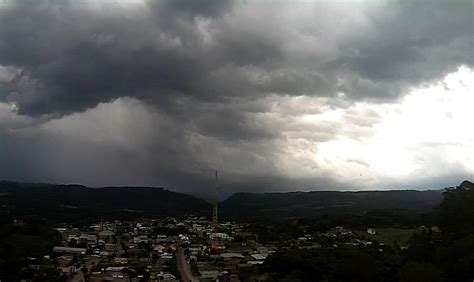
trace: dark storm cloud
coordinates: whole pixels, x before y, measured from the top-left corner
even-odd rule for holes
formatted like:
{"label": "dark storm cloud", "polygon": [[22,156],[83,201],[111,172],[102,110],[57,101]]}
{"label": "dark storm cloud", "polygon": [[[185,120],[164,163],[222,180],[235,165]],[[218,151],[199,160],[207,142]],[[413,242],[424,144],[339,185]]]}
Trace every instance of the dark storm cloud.
{"label": "dark storm cloud", "polygon": [[148,0],[146,2],[150,7],[159,11],[170,12],[170,11],[174,14],[185,14],[191,17],[198,15],[208,17],[218,16],[222,13],[226,11],[233,2],[229,0],[201,0],[197,1],[175,0],[166,0],[162,1]]}
{"label": "dark storm cloud", "polygon": [[[21,178],[17,171],[36,179],[39,175],[49,175],[44,181],[84,182],[88,178],[91,185],[167,183],[185,190],[184,186],[207,182],[201,178],[214,168],[226,169],[236,188],[238,183],[251,188],[250,182],[240,178],[252,179],[266,187],[276,187],[272,179],[283,170],[277,164],[287,153],[284,143],[290,139],[310,140],[308,146],[315,146],[312,142],[331,140],[338,134],[338,125],[327,122],[310,126],[296,122],[297,115],[323,112],[318,106],[302,103],[290,106],[290,101],[294,97],[325,97],[330,108],[346,108],[356,101],[391,101],[405,94],[404,90],[424,82],[431,82],[456,69],[460,64],[473,64],[473,1],[389,1],[384,3],[145,0],[144,5],[128,3],[126,1],[5,1],[0,5],[0,101],[13,106],[12,110],[20,115],[0,115],[1,148],[12,166],[1,163],[3,177]],[[346,119],[360,127],[369,127],[381,119],[374,113],[349,113]],[[101,124],[101,120],[119,119],[122,115],[131,119],[118,124],[105,122],[100,128],[66,131],[77,124]],[[145,112],[144,116],[131,116],[106,108],[109,104]],[[91,120],[78,114],[97,115],[103,117]],[[345,132],[356,137],[367,132]],[[45,160],[55,155],[55,166]],[[273,180],[285,186],[292,181]],[[22,170],[18,168],[24,163],[29,164]],[[87,166],[88,163],[97,163],[97,166]],[[100,134],[103,130],[112,136]]]}
{"label": "dark storm cloud", "polygon": [[[345,66],[356,75],[356,79],[351,83],[346,84],[343,89],[351,96],[372,96],[376,98],[396,97],[404,88],[423,82],[428,82],[438,79],[448,72],[452,71],[461,64],[473,65],[473,43],[474,19],[473,15],[474,5],[472,1],[450,1],[437,0],[433,1],[390,1],[379,14],[372,15],[374,27],[373,37],[365,40],[350,41],[347,45],[342,47],[345,53],[339,60],[340,66]],[[360,83],[360,79],[366,79],[370,82]]]}
{"label": "dark storm cloud", "polygon": [[[160,95],[192,91],[194,80],[199,80],[200,73],[205,72],[198,59],[199,53],[194,54],[192,47],[177,46],[188,42],[174,42],[173,34],[162,34],[154,30],[153,15],[149,15],[148,19],[127,19],[121,13],[128,12],[118,7],[111,7],[111,12],[107,13],[107,7],[99,7],[97,12],[89,11],[90,7],[79,7],[69,2],[52,4],[45,2],[27,5],[21,4],[3,9],[0,17],[2,21],[0,56],[0,63],[22,69],[26,72],[19,84],[29,85],[28,90],[21,92],[18,102],[20,114],[37,115],[54,113],[65,114],[86,109],[122,96],[133,96]],[[105,13],[104,18],[98,13]]]}
{"label": "dark storm cloud", "polygon": [[[238,10],[250,3],[217,1],[148,1],[145,9],[133,9],[123,4],[65,1],[14,1],[1,10],[0,45],[0,64],[21,69],[26,73],[18,84],[28,84],[16,90],[19,113],[28,115],[57,114],[61,115],[84,110],[123,96],[130,96],[159,101],[173,98],[177,95],[196,96],[205,99],[219,99],[223,97],[266,95],[272,93],[296,95],[332,96],[337,90],[334,85],[338,78],[344,80],[338,88],[352,97],[394,98],[406,86],[439,77],[463,63],[472,63],[472,3],[468,1],[429,1],[393,2],[366,13],[373,27],[372,31],[356,30],[352,40],[340,40],[338,56],[331,61],[323,63],[311,60],[314,46],[308,45],[306,49],[297,51],[285,50],[285,40],[302,40],[290,34],[291,28],[284,21],[275,22],[270,18],[266,27],[264,21],[256,21],[260,26],[246,25]],[[256,9],[275,9],[275,13],[285,13],[268,3],[257,5]],[[295,56],[308,56],[307,63],[290,59]]]}

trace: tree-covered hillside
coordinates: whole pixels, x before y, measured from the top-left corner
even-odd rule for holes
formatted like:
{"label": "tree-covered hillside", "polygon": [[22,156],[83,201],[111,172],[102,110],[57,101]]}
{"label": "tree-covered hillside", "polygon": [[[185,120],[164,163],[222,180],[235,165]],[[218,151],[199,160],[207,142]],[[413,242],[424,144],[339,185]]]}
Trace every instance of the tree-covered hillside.
{"label": "tree-covered hillside", "polygon": [[162,188],[142,187],[116,187],[90,188],[79,185],[62,185],[22,183],[1,181],[0,186],[0,202],[2,215],[11,216],[19,216],[36,215],[55,222],[68,222],[90,218],[97,221],[103,215],[109,218],[117,218],[152,215],[157,216],[194,214],[206,214],[211,208],[210,204],[193,196],[169,191]]}
{"label": "tree-covered hillside", "polygon": [[402,217],[406,214],[411,217],[414,212],[419,214],[429,212],[441,202],[443,196],[441,190],[437,191],[426,191],[403,190],[399,191],[371,191],[349,192],[323,191],[282,193],[266,193],[262,194],[252,193],[238,193],[225,200],[221,205],[222,212],[230,217],[242,218],[281,219],[292,217],[318,217],[324,215],[339,215],[343,216],[352,215],[360,215],[366,217],[372,215],[376,217],[384,214],[393,212]]}

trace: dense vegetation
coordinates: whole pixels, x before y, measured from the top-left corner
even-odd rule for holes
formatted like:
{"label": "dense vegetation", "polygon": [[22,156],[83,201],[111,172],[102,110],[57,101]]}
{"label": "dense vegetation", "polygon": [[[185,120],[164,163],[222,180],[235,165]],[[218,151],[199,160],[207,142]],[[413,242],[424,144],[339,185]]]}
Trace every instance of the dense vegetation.
{"label": "dense vegetation", "polygon": [[21,221],[5,222],[5,217],[3,217],[0,227],[0,279],[7,281],[19,281],[19,277],[34,279],[38,281],[53,281],[60,276],[55,266],[48,267],[44,267],[40,270],[33,271],[25,267],[31,264],[35,265],[42,264],[44,265],[43,256],[50,253],[51,249],[60,242],[61,237],[57,231],[45,226],[44,222],[37,218],[32,218],[28,217]]}
{"label": "dense vegetation", "polygon": [[379,225],[391,226],[398,225],[402,226],[424,224],[431,220],[431,212],[443,199],[442,191],[422,191],[406,190],[404,191],[372,191],[350,192],[323,191],[305,192],[255,194],[249,193],[236,193],[221,204],[221,213],[230,218],[258,222],[269,222],[280,221],[295,218],[308,220],[309,224],[324,226],[323,225],[343,224],[348,226]]}
{"label": "dense vegetation", "polygon": [[397,281],[397,258],[393,251],[381,253],[375,248],[370,247],[365,249],[345,248],[314,250],[291,250],[281,251],[270,257],[265,264],[265,270],[273,273],[270,280],[293,281]]}
{"label": "dense vegetation", "polygon": [[383,253],[378,249],[380,246],[361,248],[353,248],[347,247],[319,250],[315,251],[288,249],[279,251],[276,255],[271,256],[264,265],[266,271],[273,273],[270,280],[287,281],[473,281],[474,274],[474,184],[466,181],[456,188],[448,188],[444,193],[444,198],[435,211],[435,219],[440,229],[424,228],[414,234],[409,241],[409,248],[403,250],[392,246],[383,245]]}

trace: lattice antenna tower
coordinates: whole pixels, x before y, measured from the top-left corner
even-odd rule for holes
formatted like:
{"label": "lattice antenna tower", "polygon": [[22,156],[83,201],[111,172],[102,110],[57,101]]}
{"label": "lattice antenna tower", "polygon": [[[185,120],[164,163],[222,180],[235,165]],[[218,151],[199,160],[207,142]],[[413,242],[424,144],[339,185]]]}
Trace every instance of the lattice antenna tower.
{"label": "lattice antenna tower", "polygon": [[219,172],[215,171],[215,196],[213,208],[213,215],[212,219],[214,223],[217,223],[218,221],[218,202],[219,198],[218,187],[218,173]]}

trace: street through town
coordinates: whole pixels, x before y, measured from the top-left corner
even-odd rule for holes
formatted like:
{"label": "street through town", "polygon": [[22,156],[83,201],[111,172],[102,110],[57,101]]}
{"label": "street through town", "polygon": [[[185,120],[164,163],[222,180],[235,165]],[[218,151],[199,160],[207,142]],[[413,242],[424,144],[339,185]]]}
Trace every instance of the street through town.
{"label": "street through town", "polygon": [[200,281],[194,277],[191,270],[190,266],[186,259],[183,248],[179,248],[176,253],[176,256],[177,266],[181,276],[181,280],[186,282],[193,281],[191,282]]}

